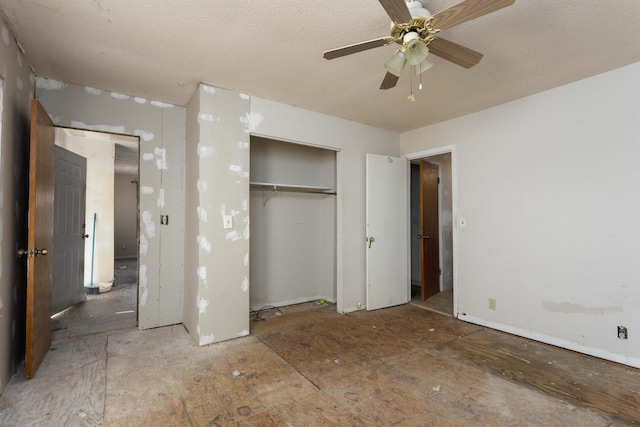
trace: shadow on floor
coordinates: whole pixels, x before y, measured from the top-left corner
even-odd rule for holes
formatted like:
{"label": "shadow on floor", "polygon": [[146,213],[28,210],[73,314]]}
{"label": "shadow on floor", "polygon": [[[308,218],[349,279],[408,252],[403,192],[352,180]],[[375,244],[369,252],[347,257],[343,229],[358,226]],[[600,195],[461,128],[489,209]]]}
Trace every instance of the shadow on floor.
{"label": "shadow on floor", "polygon": [[116,330],[135,328],[136,324],[137,296],[137,260],[133,259],[115,260],[114,283],[110,291],[100,294],[88,294],[86,300],[72,307],[56,317],[52,323],[52,341],[54,345],[58,342],[77,338],[83,336],[94,335]]}

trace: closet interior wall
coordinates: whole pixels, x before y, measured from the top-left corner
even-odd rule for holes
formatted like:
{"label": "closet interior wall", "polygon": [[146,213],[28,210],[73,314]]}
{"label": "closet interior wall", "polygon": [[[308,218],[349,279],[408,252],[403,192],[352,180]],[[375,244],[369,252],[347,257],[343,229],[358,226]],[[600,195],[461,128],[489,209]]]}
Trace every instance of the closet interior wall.
{"label": "closet interior wall", "polygon": [[282,306],[321,299],[336,302],[336,196],[336,151],[253,136],[251,136],[250,144],[251,162],[250,166],[251,182],[250,213],[251,222],[250,273],[250,307],[256,310],[265,306]]}

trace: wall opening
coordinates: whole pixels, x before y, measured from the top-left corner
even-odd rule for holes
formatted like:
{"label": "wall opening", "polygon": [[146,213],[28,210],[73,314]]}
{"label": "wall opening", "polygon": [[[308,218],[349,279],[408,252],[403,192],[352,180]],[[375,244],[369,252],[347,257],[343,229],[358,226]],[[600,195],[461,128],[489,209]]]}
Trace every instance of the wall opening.
{"label": "wall opening", "polygon": [[[53,328],[59,330],[58,336],[74,336],[116,329],[131,328],[137,326],[138,290],[139,193],[138,188],[139,140],[137,136],[124,135],[59,127],[56,131],[56,146],[72,152],[86,159],[86,177],[84,216],[80,218],[82,230],[81,236],[84,241],[83,261],[73,268],[74,274],[81,274],[82,300],[72,305],[63,306],[63,310],[54,314]],[[56,219],[65,208],[59,207],[66,199],[58,194],[67,194],[62,187],[65,182],[56,182],[56,207],[54,217],[54,265],[65,266],[54,270],[52,289],[52,301],[59,292],[66,292],[68,278],[61,276],[69,263],[68,256],[64,257],[55,242],[64,222]]]}

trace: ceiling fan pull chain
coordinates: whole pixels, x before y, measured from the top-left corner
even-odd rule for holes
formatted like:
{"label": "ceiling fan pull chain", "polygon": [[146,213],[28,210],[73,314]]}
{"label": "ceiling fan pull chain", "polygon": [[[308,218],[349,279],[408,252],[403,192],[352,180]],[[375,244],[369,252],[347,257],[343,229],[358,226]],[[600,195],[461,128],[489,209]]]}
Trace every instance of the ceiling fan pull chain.
{"label": "ceiling fan pull chain", "polygon": [[415,99],[413,93],[413,81],[412,83],[413,78],[413,74],[414,73],[410,72],[410,94],[407,99],[412,102],[415,102]]}

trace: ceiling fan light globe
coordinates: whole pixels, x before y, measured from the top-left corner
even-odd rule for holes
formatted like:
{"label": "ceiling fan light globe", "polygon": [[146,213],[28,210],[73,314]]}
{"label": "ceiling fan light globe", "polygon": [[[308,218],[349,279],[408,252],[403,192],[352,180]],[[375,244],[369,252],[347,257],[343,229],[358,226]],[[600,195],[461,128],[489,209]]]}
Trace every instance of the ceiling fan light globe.
{"label": "ceiling fan light globe", "polygon": [[398,49],[391,59],[385,63],[385,67],[388,72],[398,77],[400,77],[401,72],[407,62],[404,50]]}
{"label": "ceiling fan light globe", "polygon": [[417,65],[425,61],[429,53],[429,50],[425,43],[419,40],[410,42],[411,44],[407,47],[405,55],[409,64],[412,65]]}
{"label": "ceiling fan light globe", "polygon": [[421,63],[414,66],[414,71],[416,76],[417,76],[428,70],[428,69],[432,67],[432,65],[426,58],[425,60],[421,62]]}

